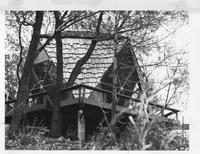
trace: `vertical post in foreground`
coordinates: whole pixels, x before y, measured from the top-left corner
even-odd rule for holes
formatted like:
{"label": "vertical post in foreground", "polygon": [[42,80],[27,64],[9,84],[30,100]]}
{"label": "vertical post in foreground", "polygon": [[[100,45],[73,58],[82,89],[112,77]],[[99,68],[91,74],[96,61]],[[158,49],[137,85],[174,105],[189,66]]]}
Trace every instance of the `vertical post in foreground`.
{"label": "vertical post in foreground", "polygon": [[[83,111],[84,105],[83,103],[85,95],[85,87],[84,89],[80,88],[79,89],[79,106],[80,104],[77,118],[78,124],[78,134],[77,134],[79,141],[79,146],[81,150],[82,145],[82,141],[86,140],[85,139],[85,119]],[[83,89],[83,93],[82,91]]]}
{"label": "vertical post in foreground", "polygon": [[83,110],[81,108],[78,112],[78,121],[77,119],[78,123],[78,134],[79,144],[81,148],[82,142],[83,140],[84,142],[85,138],[85,119],[83,114]]}
{"label": "vertical post in foreground", "polygon": [[176,112],[176,119],[178,122],[178,112]]}

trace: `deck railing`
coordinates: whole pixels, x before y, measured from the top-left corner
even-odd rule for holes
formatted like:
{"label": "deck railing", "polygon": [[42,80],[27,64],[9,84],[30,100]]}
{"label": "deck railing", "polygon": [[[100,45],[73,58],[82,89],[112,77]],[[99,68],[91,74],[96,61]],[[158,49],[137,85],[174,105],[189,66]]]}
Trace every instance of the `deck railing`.
{"label": "deck railing", "polygon": [[16,101],[16,99],[7,100],[5,103],[5,113],[7,117],[7,115],[10,116],[15,109],[15,108],[19,107],[23,104],[27,104],[26,105],[27,112],[30,109],[32,109],[36,107],[39,109],[40,108],[45,106],[47,104],[45,104],[46,102],[44,97],[49,93],[45,91],[41,92],[40,92],[33,94],[31,94],[27,97],[25,99],[22,103],[18,104],[18,106],[16,106],[14,105]]}
{"label": "deck railing", "polygon": [[[110,91],[97,87],[93,87],[86,85],[80,84],[78,85],[60,89],[60,92],[64,94],[62,95],[65,95],[65,93],[70,93],[68,92],[74,93],[72,92],[76,91],[76,95],[78,98],[78,102],[80,105],[80,106],[84,105],[84,100],[86,97],[86,90],[90,90],[91,91],[90,96],[92,92],[96,92],[103,95],[104,97],[102,98],[104,98],[103,102],[106,102],[106,100],[105,96],[109,94],[110,95],[114,94]],[[167,118],[172,115],[175,115],[177,121],[178,119],[178,114],[179,110],[168,107],[158,104],[151,102],[149,102],[149,106],[151,106],[160,110],[160,116],[163,117]],[[36,93],[28,96],[29,100],[31,97],[33,101],[35,98],[35,100],[43,98],[44,95],[48,95],[48,92],[44,92],[46,91],[42,92]],[[12,99],[14,100],[10,100],[6,101],[5,106],[6,104],[6,113],[8,112],[14,108],[14,104],[16,101],[16,99]],[[119,98],[123,98],[125,100],[131,100],[135,102],[136,103],[140,103],[140,100],[135,98],[130,97],[126,95],[117,93],[117,97]],[[31,107],[29,108],[34,108],[39,105],[44,105],[44,103],[42,100],[40,104],[38,102],[30,101],[26,101],[28,102],[27,106]],[[167,112],[168,113],[164,114],[166,110]],[[119,108],[120,108],[119,104],[118,107]],[[108,104],[107,102],[106,104]],[[121,107],[123,107],[122,105]],[[104,104],[105,106],[105,103]]]}
{"label": "deck railing", "polygon": [[[112,91],[109,91],[101,88],[88,86],[89,85],[78,84],[80,85],[77,85],[61,89],[62,94],[63,93],[68,92],[72,92],[74,90],[78,90],[78,95],[80,102],[81,103],[82,103],[82,99],[86,98],[85,97],[85,93],[86,89],[88,89],[92,91],[93,93],[94,91],[97,92],[101,93],[105,96],[107,94],[113,95]],[[160,110],[160,116],[168,118],[169,116],[174,115],[175,115],[176,119],[177,120],[178,120],[178,116],[179,110],[173,108],[158,104],[151,102],[149,102],[149,106],[151,106]],[[129,96],[117,93],[117,97],[120,98],[124,98],[126,100],[131,100],[137,103],[140,103],[140,100],[135,98],[133,98]],[[167,110],[168,113],[164,114]],[[104,99],[106,102],[105,98],[104,96]]]}

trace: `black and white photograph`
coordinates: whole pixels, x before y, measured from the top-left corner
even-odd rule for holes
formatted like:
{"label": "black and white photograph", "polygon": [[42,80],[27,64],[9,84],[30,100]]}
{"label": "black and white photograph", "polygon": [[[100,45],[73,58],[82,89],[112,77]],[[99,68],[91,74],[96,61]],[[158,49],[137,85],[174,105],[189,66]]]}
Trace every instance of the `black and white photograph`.
{"label": "black and white photograph", "polygon": [[188,28],[189,16],[187,11],[181,10],[166,11],[154,10],[101,10],[97,11],[87,10],[42,10],[38,11],[24,10],[6,10],[5,15],[5,103],[5,150],[12,150],[172,150],[189,151],[189,122],[186,115],[189,96],[189,62],[188,39]]}
{"label": "black and white photograph", "polygon": [[80,152],[142,152],[146,151],[153,152],[198,152],[198,141],[200,136],[199,111],[199,62],[200,55],[198,43],[199,38],[198,31],[200,23],[200,4],[194,0],[190,3],[186,0],[147,1],[143,0],[131,2],[131,0],[118,1],[80,0],[70,1],[59,0],[55,1],[47,0],[40,3],[36,1],[13,0],[7,1],[3,0],[0,6],[0,31],[1,83],[0,132],[0,140],[1,152],[8,153],[33,152]]}

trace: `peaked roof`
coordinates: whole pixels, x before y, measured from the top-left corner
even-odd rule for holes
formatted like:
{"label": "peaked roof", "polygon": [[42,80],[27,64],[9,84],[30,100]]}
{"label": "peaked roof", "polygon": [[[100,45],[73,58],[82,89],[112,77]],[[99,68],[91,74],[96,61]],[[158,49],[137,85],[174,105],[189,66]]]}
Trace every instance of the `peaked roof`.
{"label": "peaked roof", "polygon": [[[112,42],[108,41],[104,41],[106,42],[98,42],[90,58],[87,62],[87,63],[83,65],[81,73],[80,73],[75,81],[75,84],[86,84],[94,87],[99,83],[101,78],[104,73],[112,63],[113,62],[114,54],[112,44]],[[89,47],[91,42],[90,40],[76,39],[63,39],[63,76],[65,80],[65,82],[67,81],[77,61],[84,56],[87,51]],[[47,46],[46,49],[47,53],[51,58],[51,59],[56,65],[56,53],[55,42],[51,43],[53,44]]]}
{"label": "peaked roof", "polygon": [[[98,42],[90,58],[87,62],[82,68],[82,70],[75,81],[75,84],[86,84],[95,88],[99,83],[102,88],[112,90],[107,87],[112,87],[112,65],[114,58],[114,46],[113,41],[105,41],[101,42]],[[118,63],[119,82],[118,87],[121,87],[125,79],[129,76],[128,81],[125,82],[125,85],[123,85],[123,89],[126,89],[132,91],[135,86],[135,83],[139,81],[137,71],[134,70],[130,76],[129,72],[135,68],[131,68],[136,65],[135,64],[133,56],[130,43],[123,44],[119,44],[119,50],[117,55]],[[90,45],[91,41],[82,39],[63,39],[63,76],[66,83],[77,61],[84,56],[88,49]],[[49,45],[38,56],[35,61],[35,64],[50,59],[56,64],[56,52],[55,41]],[[127,91],[122,91],[122,93],[127,94]],[[88,90],[86,93],[90,93]]]}
{"label": "peaked roof", "polygon": [[[138,73],[138,69],[137,60],[134,53],[133,52],[130,42],[126,42],[119,51],[116,56],[117,58],[117,81],[118,79],[117,87],[118,91],[123,94],[129,96],[131,96],[134,92],[135,88],[139,88],[140,86]],[[108,85],[110,84],[112,85],[113,77],[113,63],[107,70],[104,74],[101,79],[101,86],[102,88],[107,90],[112,91],[112,86],[110,86]]]}

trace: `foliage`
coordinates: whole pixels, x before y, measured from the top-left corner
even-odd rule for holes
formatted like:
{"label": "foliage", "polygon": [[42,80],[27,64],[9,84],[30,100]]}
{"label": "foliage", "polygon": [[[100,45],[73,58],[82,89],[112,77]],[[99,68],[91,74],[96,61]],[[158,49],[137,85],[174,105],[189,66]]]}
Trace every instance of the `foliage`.
{"label": "foliage", "polygon": [[17,86],[18,86],[16,74],[16,65],[18,61],[18,56],[17,54],[13,54],[11,55],[5,55],[5,82],[6,80],[5,88],[8,93],[9,93],[10,97],[15,97],[17,92]]}
{"label": "foliage", "polygon": [[[82,142],[82,144],[80,147],[79,141],[72,141],[68,138],[61,137],[57,138],[51,138],[46,135],[41,131],[36,130],[32,129],[28,132],[24,133],[24,131],[16,135],[12,135],[10,134],[8,139],[6,139],[6,143],[5,148],[7,150],[139,150],[139,145],[138,136],[135,129],[131,123],[124,129],[120,134],[116,144],[113,140],[111,135],[109,135],[109,130],[106,128],[102,128],[101,131],[92,138],[86,142]],[[149,132],[147,136],[147,142],[151,142],[152,146],[146,150],[189,150],[188,136],[186,132],[182,130],[173,133],[173,136],[168,136],[169,132],[168,128],[164,126],[160,123],[157,123]]]}
{"label": "foliage", "polygon": [[189,139],[188,132],[182,130],[181,132],[176,132],[176,136],[174,138],[168,145],[167,149],[170,150],[189,150]]}
{"label": "foliage", "polygon": [[[30,28],[26,26],[21,23],[25,22],[30,20],[32,15],[33,15],[33,12],[25,11],[18,11],[20,12],[12,11],[6,11],[6,27],[5,25],[6,31],[5,46],[7,53],[6,51],[5,60],[5,81],[6,79],[5,88],[7,92],[8,92],[11,97],[15,98],[17,93],[18,85],[17,71],[18,71],[20,76],[21,76],[23,68],[27,53],[27,49],[29,44],[30,39],[30,35],[29,34],[31,33]],[[19,53],[20,53],[19,33],[20,29],[21,31],[21,42],[23,47],[22,54],[21,52],[22,60],[21,58]],[[20,65],[19,70],[17,70],[17,66],[20,60],[21,59],[22,61]],[[19,25],[23,25],[21,28]]]}
{"label": "foliage", "polygon": [[[179,130],[181,131],[180,133],[176,132],[173,132],[167,128],[167,127],[160,123],[157,123],[150,129],[146,137],[146,143],[149,144],[150,142],[151,146],[146,150],[188,150],[189,148],[188,136],[184,133],[186,132]],[[138,136],[135,129],[132,125],[129,125],[122,133],[119,140],[120,141],[120,145],[122,150],[139,150],[138,146],[139,144]]]}
{"label": "foliage", "polygon": [[113,134],[111,132],[108,127],[102,127],[92,138],[92,140],[94,144],[94,149],[97,150],[110,150],[108,149],[112,150],[111,149],[119,150],[118,144],[116,140],[115,139],[114,137],[113,139]]}
{"label": "foliage", "polygon": [[[17,134],[12,134],[12,132],[9,132],[8,139],[6,139],[6,143],[5,148],[7,150],[79,150],[80,148],[79,142],[75,141],[72,141],[68,138],[66,139],[63,137],[62,136],[58,138],[52,138],[48,137],[49,135],[38,129],[32,128],[33,129],[29,129],[23,128],[21,132]],[[89,150],[93,148],[93,144],[92,142],[90,143],[83,143],[81,147],[82,150]]]}

